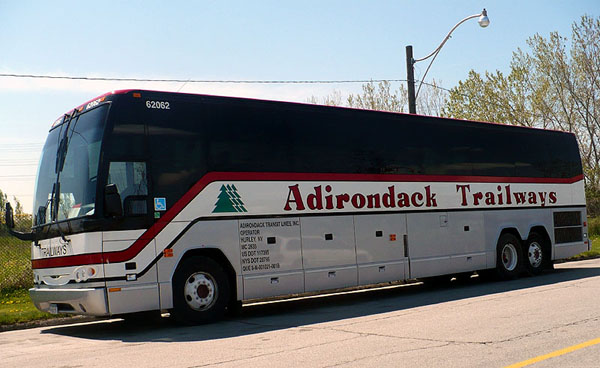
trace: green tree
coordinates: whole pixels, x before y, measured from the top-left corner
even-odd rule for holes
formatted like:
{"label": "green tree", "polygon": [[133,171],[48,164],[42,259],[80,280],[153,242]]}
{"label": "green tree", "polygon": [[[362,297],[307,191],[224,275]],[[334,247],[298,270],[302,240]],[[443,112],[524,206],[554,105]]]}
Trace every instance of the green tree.
{"label": "green tree", "polygon": [[[313,96],[307,100],[308,103],[328,105],[329,106],[344,106],[361,109],[396,112],[404,112],[408,111],[408,93],[403,83],[396,90],[392,89],[391,81],[383,81],[376,83],[372,81],[362,85],[362,92],[357,94],[349,94],[345,99],[340,91],[335,90],[329,95],[320,98]],[[417,110],[420,114],[436,116],[439,116],[446,101],[446,93],[434,79],[432,83],[424,84],[417,100]]]}
{"label": "green tree", "polygon": [[403,112],[407,99],[405,90],[402,85],[398,90],[391,90],[391,83],[388,81],[379,82],[376,86],[372,81],[362,85],[362,94],[351,94],[346,98],[347,106],[355,108],[364,109],[398,112]]}
{"label": "green tree", "polygon": [[529,50],[525,51],[520,49],[513,53],[508,76],[500,72],[480,74],[471,70],[467,78],[452,89],[447,103],[442,112],[444,116],[567,131],[575,134],[580,147],[585,176],[586,190],[593,198],[595,193],[600,193],[600,19],[584,15],[580,21],[573,24],[571,38],[567,39],[556,32],[551,33],[547,38],[537,34],[527,40]]}
{"label": "green tree", "polygon": [[4,225],[5,223],[4,215],[6,202],[8,201],[6,194],[2,192],[1,188],[0,191],[0,234],[2,234],[6,233],[6,229]]}
{"label": "green tree", "polygon": [[7,196],[0,188],[0,211],[3,215],[5,207],[5,206],[8,201]]}

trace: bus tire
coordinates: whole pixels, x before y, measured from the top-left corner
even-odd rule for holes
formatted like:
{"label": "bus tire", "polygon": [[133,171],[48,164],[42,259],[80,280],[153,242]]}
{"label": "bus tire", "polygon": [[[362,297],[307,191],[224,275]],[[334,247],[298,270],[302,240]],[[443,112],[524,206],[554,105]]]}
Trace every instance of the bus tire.
{"label": "bus tire", "polygon": [[524,247],[525,261],[527,272],[531,275],[539,275],[544,269],[549,268],[550,260],[549,262],[550,255],[548,253],[544,238],[537,233],[533,232],[530,235]]}
{"label": "bus tire", "polygon": [[496,273],[498,278],[504,280],[508,280],[517,278],[523,270],[524,256],[523,258],[522,245],[520,239],[511,233],[505,233],[499,237],[497,245],[497,250]]}
{"label": "bus tire", "polygon": [[226,274],[220,264],[210,258],[201,256],[194,256],[183,260],[178,267],[173,278],[173,309],[172,314],[176,322],[199,324],[216,321],[222,318],[230,301],[230,285]]}

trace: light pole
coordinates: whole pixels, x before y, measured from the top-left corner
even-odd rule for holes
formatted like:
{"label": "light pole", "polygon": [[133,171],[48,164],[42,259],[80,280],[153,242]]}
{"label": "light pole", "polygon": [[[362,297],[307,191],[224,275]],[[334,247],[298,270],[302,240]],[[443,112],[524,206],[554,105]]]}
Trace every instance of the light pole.
{"label": "light pole", "polygon": [[[444,45],[451,36],[452,32],[461,24],[470,19],[479,18],[478,22],[481,27],[484,28],[488,26],[490,22],[485,7],[482,12],[479,14],[472,15],[465,18],[458,22],[450,31],[438,47],[431,53],[423,58],[418,59],[414,59],[412,45],[406,46],[407,79],[409,113],[416,114],[416,98],[430,67]],[[414,68],[414,64],[425,60],[433,56],[433,57],[422,78],[418,89],[415,95]]]}

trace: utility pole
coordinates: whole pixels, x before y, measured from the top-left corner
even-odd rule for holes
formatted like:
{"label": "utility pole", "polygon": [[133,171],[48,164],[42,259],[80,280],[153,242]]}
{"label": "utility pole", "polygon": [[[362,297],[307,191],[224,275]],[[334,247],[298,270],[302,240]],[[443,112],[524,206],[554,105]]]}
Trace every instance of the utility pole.
{"label": "utility pole", "polygon": [[416,114],[416,102],[415,91],[414,70],[414,66],[413,49],[411,44],[406,47],[406,53],[407,75],[407,86],[408,98],[409,114]]}

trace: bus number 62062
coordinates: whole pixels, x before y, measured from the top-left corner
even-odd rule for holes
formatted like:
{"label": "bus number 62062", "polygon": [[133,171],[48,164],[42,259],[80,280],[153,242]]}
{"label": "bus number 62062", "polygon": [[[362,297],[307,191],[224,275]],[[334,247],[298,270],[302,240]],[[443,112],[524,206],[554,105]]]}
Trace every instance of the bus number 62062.
{"label": "bus number 62062", "polygon": [[166,109],[164,110],[170,109],[170,105],[169,102],[161,101],[146,101],[146,107],[150,109]]}

